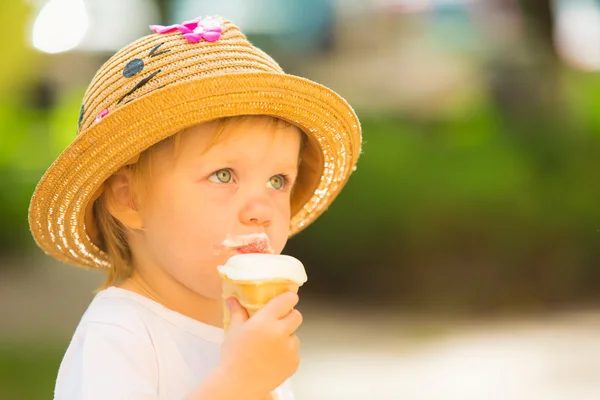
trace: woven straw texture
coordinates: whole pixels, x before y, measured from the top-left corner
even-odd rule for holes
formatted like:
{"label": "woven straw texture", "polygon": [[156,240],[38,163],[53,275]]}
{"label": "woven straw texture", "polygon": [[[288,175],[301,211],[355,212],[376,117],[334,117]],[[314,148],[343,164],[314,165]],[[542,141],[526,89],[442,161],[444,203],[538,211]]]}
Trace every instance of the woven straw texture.
{"label": "woven straw texture", "polygon": [[291,122],[305,132],[309,138],[292,203],[291,236],[308,226],[327,208],[339,193],[354,169],[361,150],[361,133],[358,119],[347,102],[330,89],[306,79],[286,74],[273,59],[251,44],[237,27],[229,21],[225,21],[221,38],[214,42],[189,43],[179,32],[146,36],[121,49],[98,70],[84,96],[77,136],[45,173],[32,196],[29,212],[29,223],[34,239],[46,253],[61,261],[77,266],[92,268],[107,268],[111,266],[106,254],[98,247],[97,230],[91,211],[92,205],[101,193],[104,181],[117,170],[152,145],[188,127],[219,118],[240,115],[269,115]]}

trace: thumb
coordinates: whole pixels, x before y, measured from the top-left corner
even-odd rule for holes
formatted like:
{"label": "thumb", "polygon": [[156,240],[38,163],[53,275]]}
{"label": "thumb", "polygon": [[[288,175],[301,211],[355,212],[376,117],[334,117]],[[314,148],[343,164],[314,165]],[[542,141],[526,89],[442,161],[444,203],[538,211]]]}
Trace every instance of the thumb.
{"label": "thumb", "polygon": [[230,328],[236,327],[241,325],[249,319],[249,316],[246,309],[243,307],[235,297],[229,297],[226,302],[228,308],[230,312]]}

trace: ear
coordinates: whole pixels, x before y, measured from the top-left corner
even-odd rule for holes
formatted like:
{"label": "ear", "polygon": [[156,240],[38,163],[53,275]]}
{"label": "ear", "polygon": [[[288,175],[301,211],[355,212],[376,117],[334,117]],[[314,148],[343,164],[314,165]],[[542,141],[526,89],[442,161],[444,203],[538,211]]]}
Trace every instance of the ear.
{"label": "ear", "polygon": [[143,228],[143,220],[140,208],[136,201],[136,195],[133,180],[133,175],[130,169],[125,167],[111,176],[105,183],[105,194],[107,202],[107,207],[111,215],[119,221],[126,227],[133,230],[139,230]]}

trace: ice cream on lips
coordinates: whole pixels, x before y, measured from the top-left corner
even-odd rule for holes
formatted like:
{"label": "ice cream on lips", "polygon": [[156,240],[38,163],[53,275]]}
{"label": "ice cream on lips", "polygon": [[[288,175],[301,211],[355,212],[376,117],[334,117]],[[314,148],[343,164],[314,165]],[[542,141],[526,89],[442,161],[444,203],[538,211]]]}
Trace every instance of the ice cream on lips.
{"label": "ice cream on lips", "polygon": [[235,251],[242,254],[251,253],[273,253],[268,236],[264,233],[257,233],[242,235],[227,235],[226,239],[221,243],[219,247]]}

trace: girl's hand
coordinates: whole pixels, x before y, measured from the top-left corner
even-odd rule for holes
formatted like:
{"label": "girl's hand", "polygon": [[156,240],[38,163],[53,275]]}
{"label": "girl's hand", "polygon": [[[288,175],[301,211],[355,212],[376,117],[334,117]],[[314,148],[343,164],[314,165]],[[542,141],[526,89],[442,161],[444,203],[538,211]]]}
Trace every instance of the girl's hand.
{"label": "girl's hand", "polygon": [[221,361],[218,368],[222,370],[229,378],[229,384],[243,388],[244,399],[263,399],[293,374],[297,370],[299,363],[299,340],[295,332],[302,322],[302,316],[299,311],[294,309],[299,300],[298,295],[293,292],[286,292],[272,299],[250,319],[246,311],[234,297],[227,300],[231,315],[230,327],[222,347]]}

